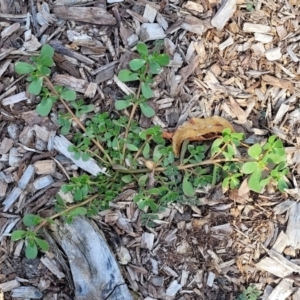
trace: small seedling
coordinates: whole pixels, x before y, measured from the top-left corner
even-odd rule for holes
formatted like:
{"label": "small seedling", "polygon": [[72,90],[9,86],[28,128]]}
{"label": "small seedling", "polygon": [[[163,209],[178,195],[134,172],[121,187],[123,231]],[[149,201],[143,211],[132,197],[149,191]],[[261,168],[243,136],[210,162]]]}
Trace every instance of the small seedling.
{"label": "small seedling", "polygon": [[250,285],[238,296],[237,300],[257,300],[258,298],[261,293],[254,285]]}
{"label": "small seedling", "polygon": [[118,77],[122,82],[126,82],[139,81],[139,86],[138,91],[136,95],[132,95],[126,96],[124,100],[119,100],[115,102],[115,107],[118,111],[129,107],[133,105],[134,106],[133,111],[135,111],[136,106],[139,106],[143,114],[147,117],[154,117],[155,111],[147,104],[147,100],[153,97],[153,92],[150,86],[153,82],[153,75],[159,74],[161,71],[163,66],[167,66],[169,63],[169,56],[166,54],[159,54],[157,50],[150,54],[147,46],[145,43],[139,43],[136,47],[137,51],[141,58],[134,59],[129,62],[130,69],[121,70],[118,75]]}

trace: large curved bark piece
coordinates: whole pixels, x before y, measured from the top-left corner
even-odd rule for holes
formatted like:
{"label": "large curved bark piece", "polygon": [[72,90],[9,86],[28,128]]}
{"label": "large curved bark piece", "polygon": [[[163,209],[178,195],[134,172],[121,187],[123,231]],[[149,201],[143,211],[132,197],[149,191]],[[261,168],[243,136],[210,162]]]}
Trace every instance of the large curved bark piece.
{"label": "large curved bark piece", "polygon": [[64,224],[58,221],[51,226],[53,230],[52,234],[57,242],[61,246],[68,258],[75,286],[75,300],[131,300],[132,297],[122,276],[117,262],[106,241],[103,235],[97,226],[91,221],[80,217],[76,217],[72,224]]}

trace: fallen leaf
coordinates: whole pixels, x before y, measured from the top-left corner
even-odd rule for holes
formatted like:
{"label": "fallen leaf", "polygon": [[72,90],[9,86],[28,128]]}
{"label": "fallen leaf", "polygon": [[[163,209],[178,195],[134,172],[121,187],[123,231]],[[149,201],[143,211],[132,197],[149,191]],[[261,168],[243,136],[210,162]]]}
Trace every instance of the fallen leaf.
{"label": "fallen leaf", "polygon": [[179,154],[182,142],[187,139],[191,141],[196,141],[194,140],[202,141],[215,138],[226,128],[230,128],[233,133],[234,129],[230,123],[225,119],[221,117],[217,116],[212,117],[204,118],[203,119],[197,118],[192,118],[188,121],[179,126],[172,137],[173,153],[174,151],[175,156],[179,156]]}

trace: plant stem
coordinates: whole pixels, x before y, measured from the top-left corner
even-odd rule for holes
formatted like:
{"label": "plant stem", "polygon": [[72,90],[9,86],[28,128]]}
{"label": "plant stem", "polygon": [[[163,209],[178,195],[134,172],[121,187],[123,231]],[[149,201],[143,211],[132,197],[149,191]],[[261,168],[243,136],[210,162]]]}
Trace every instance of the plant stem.
{"label": "plant stem", "polygon": [[[177,168],[179,170],[185,170],[191,168],[192,168],[203,165],[208,165],[226,162],[253,162],[256,160],[250,159],[234,158],[230,160],[228,160],[224,158],[225,159],[217,159],[213,160],[211,159],[203,161],[198,163],[185,165],[178,165]],[[117,172],[122,173],[135,174],[144,173],[148,173],[153,171],[156,172],[162,172],[167,170],[167,168],[165,167],[159,167],[152,170],[146,168],[142,169],[130,170],[129,169],[123,170],[122,169],[116,170]]]}
{"label": "plant stem", "polygon": [[[66,209],[58,213],[53,215],[54,216],[49,217],[49,219],[53,220],[66,213],[67,213],[72,210],[78,207],[81,207],[96,199],[98,196],[98,194],[92,196],[91,197],[84,201],[72,206],[70,206]],[[34,232],[37,233],[39,229],[48,224],[49,222],[47,220],[43,220],[34,230]]]}
{"label": "plant stem", "polygon": [[[48,86],[53,94],[59,97],[59,99],[64,106],[70,114],[74,120],[84,133],[85,131],[86,133],[86,129],[85,127],[82,123],[69,107],[65,101],[61,97],[57,92],[54,87],[52,83],[48,77],[44,77],[45,80]],[[112,160],[106,151],[99,142],[95,139],[91,139],[92,141],[106,157],[111,165],[113,165],[113,161]]]}
{"label": "plant stem", "polygon": [[[123,147],[123,151],[122,151],[124,159],[123,160],[125,161],[126,142],[126,140],[128,136],[130,126],[136,110],[138,106],[139,103],[137,101],[133,106],[131,112],[128,123],[126,127],[125,133],[124,136],[125,142]],[[139,85],[138,90],[136,96],[136,100],[138,101],[140,97],[142,84],[142,80],[141,79]],[[147,73],[148,69],[148,63],[145,70],[146,71],[142,74],[145,75]]]}

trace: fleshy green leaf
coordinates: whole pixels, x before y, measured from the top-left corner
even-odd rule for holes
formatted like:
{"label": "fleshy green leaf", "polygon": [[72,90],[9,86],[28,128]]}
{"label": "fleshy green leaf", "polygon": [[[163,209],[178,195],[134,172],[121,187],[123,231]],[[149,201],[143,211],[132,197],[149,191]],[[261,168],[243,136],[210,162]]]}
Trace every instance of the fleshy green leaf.
{"label": "fleshy green leaf", "polygon": [[40,71],[41,75],[45,76],[49,76],[51,72],[51,70],[47,67],[43,67],[45,66],[41,67]]}
{"label": "fleshy green leaf", "polygon": [[16,241],[21,239],[25,237],[27,232],[28,231],[20,230],[16,230],[12,232],[11,237],[12,241]]}
{"label": "fleshy green leaf", "polygon": [[183,180],[182,186],[183,192],[187,197],[193,197],[195,193],[195,191],[193,187],[191,182],[189,180],[189,176],[186,174],[185,173]]}
{"label": "fleshy green leaf", "polygon": [[144,43],[140,43],[142,42],[138,43],[136,47],[138,52],[141,56],[148,56],[148,48],[146,44]]}
{"label": "fleshy green leaf", "polygon": [[146,143],[143,149],[143,153],[142,151],[144,158],[149,159],[150,155],[149,156],[150,152],[150,147],[149,143]]}
{"label": "fleshy green leaf", "polygon": [[248,151],[248,155],[253,158],[255,159],[259,159],[260,154],[262,153],[262,149],[261,145],[257,144],[255,144],[249,148]]}
{"label": "fleshy green leaf", "polygon": [[126,144],[128,150],[133,151],[137,151],[140,149],[136,148],[138,147],[132,144]]}
{"label": "fleshy green leaf", "polygon": [[145,66],[146,61],[142,59],[134,59],[130,61],[129,65],[132,70],[135,71],[139,70],[144,64]]}
{"label": "fleshy green leaf", "polygon": [[119,80],[121,80],[123,82],[127,82],[139,80],[139,75],[138,73],[134,73],[129,70],[121,70],[118,75]]}
{"label": "fleshy green leaf", "polygon": [[133,179],[131,175],[130,174],[122,176],[121,180],[125,183],[129,183],[133,181]]}
{"label": "fleshy green leaf", "polygon": [[257,162],[245,162],[242,167],[241,170],[242,173],[246,174],[250,174],[254,172],[258,167],[258,166]]}
{"label": "fleshy green leaf", "polygon": [[35,241],[37,245],[38,245],[40,249],[44,251],[48,251],[49,250],[49,246],[48,242],[39,238],[35,238]]}
{"label": "fleshy green leaf", "polygon": [[153,92],[148,84],[144,82],[142,82],[142,93],[145,98],[148,99],[152,97],[153,97]]}
{"label": "fleshy green leaf", "polygon": [[83,207],[78,207],[74,209],[69,212],[69,216],[73,217],[81,215],[86,215],[87,213],[87,209]]}
{"label": "fleshy green leaf", "polygon": [[[76,188],[74,192],[74,200],[77,201],[81,201],[83,198],[82,192],[80,188]],[[75,159],[78,159],[80,158],[80,153],[76,152],[75,155],[73,156],[76,156],[76,154],[79,154],[79,157],[77,158],[75,157]]]}
{"label": "fleshy green leaf", "polygon": [[[47,116],[50,112],[53,104],[53,100],[50,98],[43,98],[41,102],[37,105],[36,110],[39,115],[43,116]],[[71,122],[70,125],[71,127]]]}
{"label": "fleshy green leaf", "polygon": [[33,80],[30,84],[28,88],[29,93],[31,93],[35,95],[39,95],[41,91],[43,82],[43,78],[42,77],[38,77],[34,79]]}
{"label": "fleshy green leaf", "polygon": [[81,154],[83,155],[81,157],[83,161],[87,161],[91,158],[90,157],[89,153],[85,152]]}
{"label": "fleshy green leaf", "polygon": [[36,67],[30,64],[23,62],[17,62],[15,65],[15,72],[21,75],[30,73],[36,70]]}
{"label": "fleshy green leaf", "polygon": [[30,227],[38,225],[38,224],[44,219],[39,216],[32,214],[26,214],[23,218],[23,224],[26,226]]}
{"label": "fleshy green leaf", "polygon": [[48,67],[52,67],[54,63],[51,57],[49,56],[45,56],[43,57],[42,58],[42,62],[43,66]]}
{"label": "fleshy green leaf", "polygon": [[126,109],[128,107],[132,105],[132,101],[131,103],[130,99],[126,100],[119,100],[115,102],[115,109],[120,110]]}
{"label": "fleshy green leaf", "polygon": [[76,92],[74,90],[70,90],[66,88],[64,88],[61,94],[61,97],[66,100],[69,101],[74,101],[76,98]]}
{"label": "fleshy green leaf", "polygon": [[248,183],[249,189],[255,192],[260,193],[262,189],[262,186],[260,184],[261,178],[261,174],[260,170],[256,169],[250,176],[248,180]]}
{"label": "fleshy green leaf", "polygon": [[153,152],[153,158],[154,162],[158,162],[162,156],[163,155],[160,150],[165,146],[161,145],[156,145]]}
{"label": "fleshy green leaf", "polygon": [[32,243],[28,243],[26,247],[25,252],[26,258],[31,259],[33,259],[37,257],[37,255],[38,251],[37,246],[35,242],[30,242]]}
{"label": "fleshy green leaf", "polygon": [[148,118],[150,118],[154,116],[155,114],[155,110],[146,103],[145,102],[141,102],[143,103],[139,103],[141,104],[139,105],[143,114]]}
{"label": "fleshy green leaf", "polygon": [[166,54],[160,54],[155,57],[155,61],[161,66],[166,66],[168,65],[170,60],[168,55]]}
{"label": "fleshy green leaf", "polygon": [[278,180],[278,188],[281,192],[285,192],[283,191],[288,188],[287,182],[283,179],[285,178],[282,178]]}
{"label": "fleshy green leaf", "polygon": [[53,57],[54,53],[54,49],[49,45],[46,44],[42,46],[41,51],[41,57],[43,57],[43,58],[47,56],[51,58]]}
{"label": "fleshy green leaf", "polygon": [[[71,126],[72,121],[70,120],[65,120],[64,124],[61,128],[60,131],[62,135],[66,135],[70,132]],[[50,109],[51,111],[51,108]]]}
{"label": "fleshy green leaf", "polygon": [[153,74],[158,74],[161,70],[161,68],[159,64],[155,61],[151,61],[149,64],[150,72]]}

